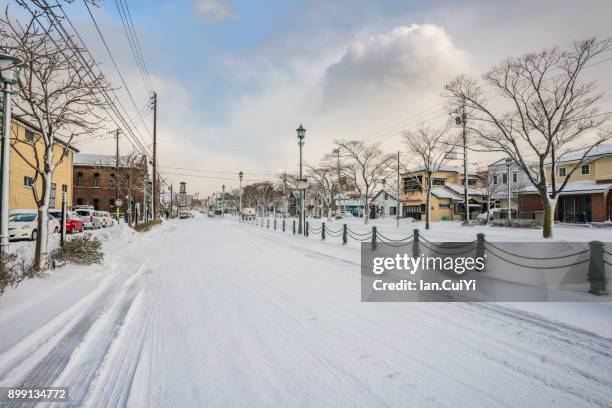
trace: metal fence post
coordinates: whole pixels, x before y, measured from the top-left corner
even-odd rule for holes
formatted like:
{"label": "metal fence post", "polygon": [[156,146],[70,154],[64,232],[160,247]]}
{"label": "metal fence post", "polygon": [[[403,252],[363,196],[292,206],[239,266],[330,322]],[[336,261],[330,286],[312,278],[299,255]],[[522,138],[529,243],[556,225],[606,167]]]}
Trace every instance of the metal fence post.
{"label": "metal fence post", "polygon": [[343,245],[346,245],[347,243],[347,224],[343,224],[343,230],[342,241]]}
{"label": "metal fence post", "polygon": [[413,232],[413,240],[412,257],[417,259],[420,255],[419,241],[420,241],[419,229],[414,229]]}
{"label": "metal fence post", "polygon": [[[479,258],[486,259],[485,256],[485,234],[483,233],[477,233],[476,246],[476,251],[475,258]],[[477,268],[475,269],[480,272],[484,270],[484,268],[481,269]]]}
{"label": "metal fence post", "polygon": [[277,228],[277,221],[275,217],[274,219],[274,224],[273,222],[274,226],[273,227],[275,231]]}
{"label": "metal fence post", "polygon": [[307,220],[305,223],[304,235],[307,237],[309,236],[309,223]]}
{"label": "metal fence post", "polygon": [[296,222],[297,221],[293,220],[293,234],[297,233],[296,232]]}
{"label": "metal fence post", "polygon": [[325,222],[322,223],[321,235],[321,239],[324,240],[325,240]]}
{"label": "metal fence post", "polygon": [[376,242],[377,235],[377,231],[376,226],[373,226],[372,229],[372,236],[371,247],[372,251],[375,251],[377,247],[377,240]]}
{"label": "metal fence post", "polygon": [[285,232],[286,228],[286,223],[284,218],[282,221],[282,231]]}
{"label": "metal fence post", "polygon": [[589,293],[596,295],[602,295],[606,293],[606,281],[605,276],[603,247],[604,243],[600,241],[589,241],[590,251],[590,255],[588,275],[587,279],[590,283]]}
{"label": "metal fence post", "polygon": [[270,226],[270,222],[269,217],[266,221],[266,228],[268,228],[269,230]]}

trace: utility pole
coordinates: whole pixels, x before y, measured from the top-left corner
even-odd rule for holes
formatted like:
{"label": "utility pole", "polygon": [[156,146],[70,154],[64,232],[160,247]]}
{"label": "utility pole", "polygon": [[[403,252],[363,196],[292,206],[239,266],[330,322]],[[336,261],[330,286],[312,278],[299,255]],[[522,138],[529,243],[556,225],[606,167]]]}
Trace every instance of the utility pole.
{"label": "utility pole", "polygon": [[119,214],[118,209],[117,202],[120,196],[119,189],[119,159],[120,161],[119,154],[119,145],[120,129],[118,128],[115,135],[116,141],[116,155],[115,178],[115,205],[117,217],[117,221],[119,221],[118,212]]}
{"label": "utility pole", "polygon": [[400,212],[401,208],[400,201],[400,152],[398,149],[397,156],[397,195],[396,200],[397,198],[396,207],[396,227],[399,228],[400,224]]}
{"label": "utility pole", "polygon": [[507,157],[506,161],[507,173],[507,190],[508,198],[507,196],[508,202],[508,220],[511,220],[511,170],[510,172],[511,166],[511,159]]}
{"label": "utility pole", "polygon": [[148,175],[145,175],[144,178],[143,183],[144,187],[143,206],[143,221],[146,222],[148,217],[147,200],[148,180]]}
{"label": "utility pole", "polygon": [[223,184],[222,187],[222,219],[224,218],[225,208],[225,184]]}
{"label": "utility pole", "polygon": [[156,92],[152,92],[153,116],[153,157],[152,162],[153,172],[152,195],[153,199],[152,214],[152,219],[155,220],[156,218],[156,190],[155,181],[157,177],[157,143],[156,134],[157,112],[157,96]]}
{"label": "utility pole", "polygon": [[241,170],[239,173],[239,222],[243,221],[242,220],[242,182],[244,173]]}
{"label": "utility pole", "polygon": [[386,203],[387,198],[386,187],[386,179],[382,179],[383,193],[383,204],[382,219],[385,219]]}
{"label": "utility pole", "polygon": [[339,215],[342,215],[339,202],[340,202],[342,189],[341,188],[341,179],[340,158],[340,149],[339,147],[335,149],[334,150],[334,151],[337,155],[337,168],[338,186],[337,195],[338,193],[337,208],[337,214],[335,215],[338,215],[338,211],[339,211]]}
{"label": "utility pole", "polygon": [[461,107],[461,115],[456,118],[456,124],[461,124],[462,126],[463,149],[464,169],[464,193],[465,215],[465,219],[462,225],[471,225],[469,204],[468,179],[468,162],[467,139],[467,133],[466,129],[467,121],[467,116],[465,108],[465,98],[462,98]]}
{"label": "utility pole", "polygon": [[173,185],[172,182],[169,188],[170,192],[170,201],[169,214],[169,218],[171,219],[173,215],[172,213],[173,203]]}

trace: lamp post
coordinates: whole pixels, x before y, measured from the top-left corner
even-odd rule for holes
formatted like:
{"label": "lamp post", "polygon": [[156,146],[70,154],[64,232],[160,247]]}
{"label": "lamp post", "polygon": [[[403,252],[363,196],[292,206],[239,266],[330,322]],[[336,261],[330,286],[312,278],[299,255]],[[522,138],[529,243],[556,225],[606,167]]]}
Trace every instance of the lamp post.
{"label": "lamp post", "polygon": [[299,151],[299,174],[298,187],[300,190],[300,198],[298,231],[299,235],[303,233],[303,222],[305,222],[304,203],[305,190],[305,186],[303,182],[302,161],[302,152],[303,148],[306,129],[300,124],[299,128],[296,129],[298,139]]}
{"label": "lamp post", "polygon": [[386,218],[385,217],[386,207],[386,179],[382,179],[383,193],[383,198],[382,219]]}
{"label": "lamp post", "polygon": [[508,220],[511,220],[511,180],[510,175],[511,177],[511,170],[510,172],[511,166],[511,162],[512,162],[510,158],[506,158],[507,176],[507,190],[508,198],[507,196],[508,204]]}
{"label": "lamp post", "polygon": [[224,218],[225,208],[225,186],[223,183],[222,188],[222,218]]}
{"label": "lamp post", "polygon": [[3,84],[4,105],[3,120],[2,148],[1,177],[0,187],[1,191],[0,196],[0,249],[6,251],[9,244],[8,215],[9,215],[9,167],[10,145],[11,117],[11,102],[12,88],[17,82],[21,60],[17,58],[2,54],[0,54],[0,79]]}
{"label": "lamp post", "polygon": [[242,219],[242,182],[244,173],[241,170],[238,175],[239,175],[239,221],[243,220]]}

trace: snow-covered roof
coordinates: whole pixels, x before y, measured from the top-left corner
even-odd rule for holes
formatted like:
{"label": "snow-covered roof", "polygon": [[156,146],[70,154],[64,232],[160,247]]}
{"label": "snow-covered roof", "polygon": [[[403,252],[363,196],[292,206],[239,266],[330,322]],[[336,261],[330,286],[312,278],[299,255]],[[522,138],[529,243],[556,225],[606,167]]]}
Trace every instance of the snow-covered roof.
{"label": "snow-covered roof", "polygon": [[[612,156],[612,144],[603,144],[591,149],[584,159],[592,159],[604,156]],[[576,161],[580,160],[588,149],[583,149],[578,151],[561,156],[557,162],[560,163]],[[550,164],[550,160],[546,160],[546,164]]]}
{"label": "snow-covered roof", "polygon": [[[394,201],[397,201],[395,196],[387,191],[387,199]],[[376,200],[384,191],[385,190],[380,190],[372,199],[372,201]]]}
{"label": "snow-covered roof", "polygon": [[431,190],[432,194],[439,198],[457,200],[463,199],[461,197],[455,194],[447,189],[440,187],[436,187]]}
{"label": "snow-covered roof", "polygon": [[[74,155],[74,165],[89,166],[116,166],[116,155],[88,154],[80,153]],[[120,156],[119,161],[119,165],[125,165],[128,159],[128,156]],[[140,156],[141,164],[144,159],[144,156]]]}
{"label": "snow-covered roof", "polygon": [[[460,174],[464,173],[463,172],[463,168],[461,167],[447,166],[442,166],[436,171],[443,172],[452,172]],[[415,167],[408,170],[406,171],[409,173],[419,172],[425,170],[425,167],[422,165],[420,165]],[[469,169],[467,174],[477,176],[478,174],[474,171],[475,170]]]}
{"label": "snow-covered roof", "polygon": [[[445,186],[446,187],[450,189],[454,192],[460,195],[464,193],[464,186],[451,183],[446,183]],[[486,195],[486,192],[482,189],[478,188],[468,187],[468,194],[473,195]]]}
{"label": "snow-covered roof", "polygon": [[[612,183],[597,183],[591,180],[584,180],[586,181],[569,182],[559,194],[562,195],[582,193],[604,192],[608,190],[612,189]],[[537,189],[533,185],[529,185],[521,192],[527,194],[532,194],[537,193]],[[550,192],[550,185],[549,190]]]}

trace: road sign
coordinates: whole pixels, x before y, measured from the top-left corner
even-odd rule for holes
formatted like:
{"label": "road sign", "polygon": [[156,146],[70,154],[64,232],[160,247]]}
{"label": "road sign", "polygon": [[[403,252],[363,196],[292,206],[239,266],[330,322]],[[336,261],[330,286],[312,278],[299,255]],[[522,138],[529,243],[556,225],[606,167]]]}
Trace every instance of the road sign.
{"label": "road sign", "polygon": [[124,201],[120,198],[118,198],[115,200],[115,204],[117,207],[122,206],[123,202]]}

